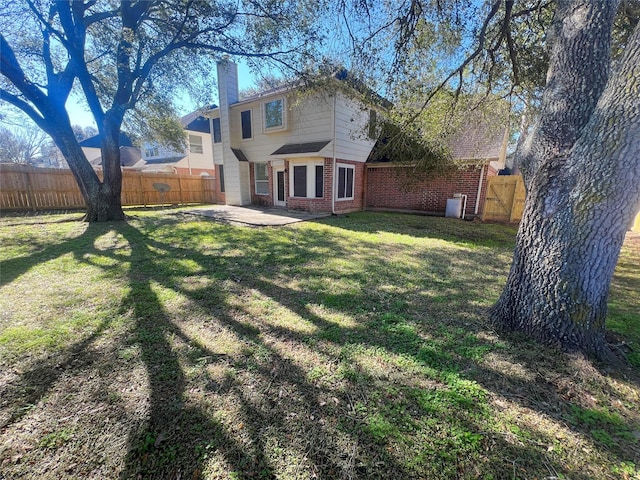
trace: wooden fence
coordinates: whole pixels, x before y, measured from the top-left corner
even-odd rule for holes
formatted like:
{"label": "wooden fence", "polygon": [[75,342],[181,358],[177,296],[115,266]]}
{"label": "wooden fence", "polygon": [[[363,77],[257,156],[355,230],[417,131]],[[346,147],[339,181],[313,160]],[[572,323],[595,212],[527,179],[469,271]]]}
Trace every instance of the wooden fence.
{"label": "wooden fence", "polygon": [[[523,181],[521,176],[517,175],[510,176],[493,176],[488,178],[487,191],[484,210],[482,218],[484,220],[508,222],[519,222],[522,217],[524,207],[525,195],[525,190]],[[640,233],[640,213],[638,213],[630,230]]]}
{"label": "wooden fence", "polygon": [[506,222],[519,222],[522,217],[525,200],[525,189],[522,177],[518,175],[511,175],[509,176],[492,176],[488,178],[484,208],[482,218],[484,220]]}
{"label": "wooden fence", "polygon": [[[46,169],[20,165],[1,164],[0,169],[0,209],[4,211],[17,210],[40,210],[85,208],[85,203],[71,171],[66,169]],[[216,203],[216,185],[215,178],[165,173],[148,173],[126,170],[123,173],[122,192],[121,197],[123,206],[201,203]]]}

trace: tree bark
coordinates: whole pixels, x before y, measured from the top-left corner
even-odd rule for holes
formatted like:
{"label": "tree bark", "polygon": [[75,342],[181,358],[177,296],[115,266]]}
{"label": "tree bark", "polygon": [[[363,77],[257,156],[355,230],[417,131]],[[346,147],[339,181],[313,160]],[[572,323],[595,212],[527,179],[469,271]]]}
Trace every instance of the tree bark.
{"label": "tree bark", "polygon": [[[491,313],[492,320],[501,329],[521,331],[543,342],[595,355],[606,360],[614,359],[605,341],[605,323],[609,287],[626,231],[640,205],[640,27],[636,29],[627,46],[623,60],[594,103],[585,97],[583,108],[570,104],[581,100],[580,96],[561,96],[544,104],[540,122],[547,127],[534,129],[534,136],[526,141],[540,142],[526,153],[529,162],[524,170],[528,191],[524,214],[517,237],[513,261],[506,287]],[[571,42],[575,20],[566,16],[577,15],[583,19],[582,29],[590,31],[596,45],[607,27],[590,24],[589,16],[580,11],[585,2],[570,2],[574,8],[558,9],[565,17],[556,19],[560,23],[558,33],[574,55],[580,55],[580,46]],[[570,77],[569,82],[575,82],[577,77],[587,78],[603,70],[596,65],[559,61],[550,66],[553,88],[567,84],[562,77]],[[606,2],[590,2],[594,9]],[[607,53],[600,61],[609,61]],[[555,130],[549,127],[554,123],[558,124]],[[614,2],[606,7],[615,9]],[[564,109],[567,115],[558,114]],[[545,129],[555,132],[545,134]]]}
{"label": "tree bark", "polygon": [[[113,220],[123,220],[125,216],[121,206],[121,174],[118,135],[114,143],[112,136],[108,150],[103,147],[103,164],[109,164],[109,174],[106,173],[107,168],[103,168],[104,178],[102,182],[89,162],[74,136],[73,131],[68,121],[64,122],[61,117],[56,126],[46,129],[65,158],[82,194],[87,210],[83,220],[89,222],[99,222]],[[105,153],[111,158],[105,162]],[[114,165],[117,165],[117,172],[113,173]]]}

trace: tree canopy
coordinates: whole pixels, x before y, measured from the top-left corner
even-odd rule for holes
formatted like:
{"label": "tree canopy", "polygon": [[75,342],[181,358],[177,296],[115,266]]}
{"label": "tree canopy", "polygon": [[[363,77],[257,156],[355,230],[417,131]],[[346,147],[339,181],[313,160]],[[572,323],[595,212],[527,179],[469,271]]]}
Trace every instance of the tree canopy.
{"label": "tree canopy", "polygon": [[[229,55],[275,63],[287,69],[304,63],[317,39],[317,32],[312,26],[317,1],[249,2],[230,2],[210,0],[176,0],[134,1],[90,0],[67,2],[36,0],[23,0],[0,6],[0,100],[19,109],[51,136],[64,155],[77,180],[88,207],[87,220],[101,220],[123,217],[120,205],[121,174],[119,160],[118,132],[126,121],[143,132],[150,124],[174,139],[178,121],[174,106],[176,91],[183,91],[202,99],[210,95],[215,61]],[[104,181],[100,181],[88,163],[75,139],[65,105],[74,90],[84,98],[96,122],[102,143]],[[163,122],[148,121],[162,117]]]}

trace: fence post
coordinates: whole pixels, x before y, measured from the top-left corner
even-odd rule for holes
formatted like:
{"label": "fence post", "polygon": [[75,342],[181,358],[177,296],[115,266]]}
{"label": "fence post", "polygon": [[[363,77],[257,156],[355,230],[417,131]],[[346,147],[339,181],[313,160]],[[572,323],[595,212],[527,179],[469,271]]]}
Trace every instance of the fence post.
{"label": "fence post", "polygon": [[482,213],[481,217],[481,221],[484,222],[487,214],[488,197],[490,189],[491,179],[492,177],[487,176],[486,181],[485,191],[484,198]]}
{"label": "fence post", "polygon": [[179,188],[179,192],[180,204],[184,204],[183,192],[182,183],[182,177],[180,174],[178,177]]}
{"label": "fence post", "polygon": [[140,193],[142,197],[142,203],[145,208],[146,206],[146,197],[143,186],[142,177],[142,173],[140,172],[136,172],[136,174],[138,177],[140,188]]}
{"label": "fence post", "polygon": [[37,208],[34,193],[33,195],[33,190],[31,182],[31,178],[28,171],[24,171],[26,179],[27,193],[27,195],[28,201],[33,211],[36,212]]}
{"label": "fence post", "polygon": [[518,178],[516,178],[516,182],[514,183],[513,196],[511,205],[510,210],[509,223],[513,223],[514,219],[514,214],[515,206],[517,198],[518,186],[518,182],[521,180]]}

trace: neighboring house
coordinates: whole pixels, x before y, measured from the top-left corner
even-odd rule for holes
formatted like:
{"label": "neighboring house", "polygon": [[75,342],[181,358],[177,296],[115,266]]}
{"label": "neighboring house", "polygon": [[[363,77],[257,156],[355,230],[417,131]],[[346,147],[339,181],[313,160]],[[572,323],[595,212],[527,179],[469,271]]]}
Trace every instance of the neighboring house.
{"label": "neighboring house", "polygon": [[[141,153],[139,148],[133,145],[131,140],[126,133],[121,132],[119,137],[120,145],[120,162],[122,167],[130,167],[136,164],[141,158]],[[102,168],[101,142],[98,134],[78,142],[90,164],[95,168]]]}
{"label": "neighboring house", "polygon": [[[187,136],[187,148],[183,151],[177,151],[162,147],[154,143],[143,144],[141,162],[133,166],[134,170],[174,173],[192,175],[215,175],[213,159],[213,148],[211,132],[211,119],[202,115],[202,109],[182,117],[181,122],[185,129]],[[217,106],[211,105],[207,110]]]}
{"label": "neighboring house", "polygon": [[446,177],[407,181],[412,174],[411,169],[394,163],[372,162],[369,158],[376,141],[368,127],[379,109],[364,99],[360,88],[349,88],[343,74],[333,78],[336,87],[310,93],[299,94],[297,87],[279,87],[245,99],[238,99],[237,65],[223,60],[217,67],[220,106],[202,113],[210,118],[219,202],[231,205],[261,205],[316,212],[344,213],[368,208],[405,211],[422,211],[444,215],[447,199],[456,194],[467,195],[467,215],[480,214],[487,176],[494,175],[503,167],[506,149],[504,128],[496,135],[486,135],[482,127],[469,128],[452,147],[454,158],[466,160],[468,166]]}

